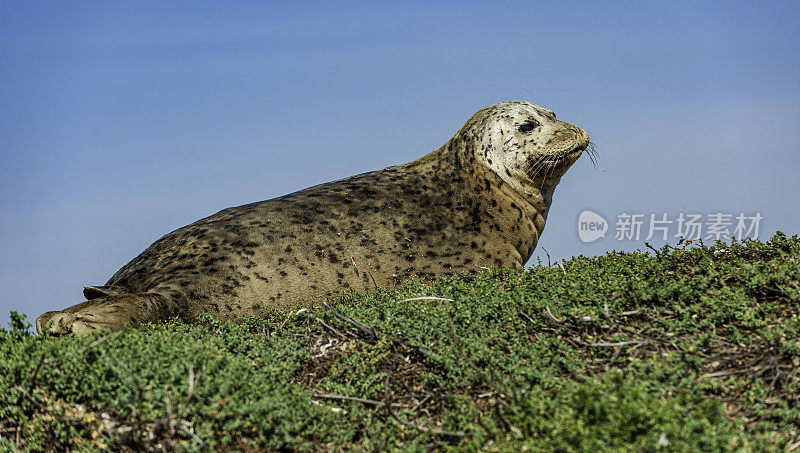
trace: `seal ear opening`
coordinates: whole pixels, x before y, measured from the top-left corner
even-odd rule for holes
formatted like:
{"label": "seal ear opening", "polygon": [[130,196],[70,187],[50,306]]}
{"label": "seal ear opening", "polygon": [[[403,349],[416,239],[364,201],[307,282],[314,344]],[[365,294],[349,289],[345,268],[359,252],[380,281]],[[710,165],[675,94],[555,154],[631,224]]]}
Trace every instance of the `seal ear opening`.
{"label": "seal ear opening", "polygon": [[88,286],[83,288],[83,294],[87,300],[93,300],[98,298],[105,297],[126,292],[121,288],[113,286]]}

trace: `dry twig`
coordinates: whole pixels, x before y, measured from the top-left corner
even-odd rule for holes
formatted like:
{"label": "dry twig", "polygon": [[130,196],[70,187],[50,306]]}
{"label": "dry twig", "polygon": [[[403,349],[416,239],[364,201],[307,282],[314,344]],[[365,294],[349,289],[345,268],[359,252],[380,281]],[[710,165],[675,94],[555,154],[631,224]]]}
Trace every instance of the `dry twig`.
{"label": "dry twig", "polygon": [[346,338],[346,335],[345,335],[336,329],[317,317],[312,315],[310,315],[314,321],[315,321],[321,325],[325,328],[341,338]]}
{"label": "dry twig", "polygon": [[544,252],[545,252],[548,259],[548,267],[551,267],[551,258],[549,252],[543,247],[541,247]]}
{"label": "dry twig", "polygon": [[637,345],[646,344],[648,341],[636,340],[630,341],[608,342],[587,343],[583,343],[584,345],[592,347],[616,347],[630,345]]}
{"label": "dry twig", "polygon": [[352,397],[343,395],[327,394],[314,394],[311,398],[319,399],[342,400],[359,402],[364,404],[371,405],[377,407],[382,407],[385,403],[379,401],[356,397]]}
{"label": "dry twig", "polygon": [[455,301],[452,299],[439,297],[431,296],[419,296],[421,297],[417,297],[401,300],[397,302],[399,303],[412,301],[423,300],[436,300],[452,302]]}
{"label": "dry twig", "polygon": [[12,382],[7,378],[4,375],[0,374],[0,379],[5,381],[11,385],[13,389],[17,390],[18,392],[22,394],[39,408],[42,409],[42,404],[35,399],[28,391]]}
{"label": "dry twig", "polygon": [[555,317],[552,313],[549,308],[549,306],[545,306],[544,312],[548,318],[552,321],[556,323],[562,323],[566,320],[564,319],[559,319]]}
{"label": "dry twig", "polygon": [[434,434],[442,436],[451,437],[463,438],[466,434],[462,431],[458,431],[456,432],[443,430],[435,428],[422,426],[402,419],[396,414],[391,410],[389,410],[389,414],[397,421],[403,425],[410,427],[423,432],[430,432]]}
{"label": "dry twig", "polygon": [[354,326],[363,332],[368,334],[376,338],[384,335],[379,335],[379,333],[376,329],[366,325],[356,320],[343,315],[337,311],[326,302],[323,302],[323,306],[331,312],[338,319]]}
{"label": "dry twig", "polygon": [[525,320],[532,324],[535,324],[535,322],[532,317],[528,315],[528,314],[521,310],[520,309],[519,313]]}
{"label": "dry twig", "polygon": [[72,353],[62,356],[43,360],[43,364],[50,364],[57,363],[80,354],[82,354],[92,349],[111,338],[116,336],[121,332],[115,332],[106,335],[98,339],[86,346]]}

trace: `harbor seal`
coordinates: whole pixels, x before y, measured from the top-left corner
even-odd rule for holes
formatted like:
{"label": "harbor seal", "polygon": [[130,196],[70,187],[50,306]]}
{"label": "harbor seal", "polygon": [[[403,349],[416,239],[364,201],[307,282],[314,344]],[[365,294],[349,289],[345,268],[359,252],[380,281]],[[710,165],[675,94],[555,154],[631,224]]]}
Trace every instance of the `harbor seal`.
{"label": "harbor seal", "polygon": [[475,113],[442,147],[414,161],[307,188],[282,197],[226,209],[165,235],[114,274],[104,286],[85,287],[86,301],[66,309],[43,314],[36,321],[37,330],[79,335],[99,329],[120,330],[123,326],[178,317],[187,321],[204,312],[227,321],[264,313],[270,307],[285,308],[315,304],[349,290],[367,292],[379,286],[393,287],[409,279],[477,271],[486,267],[519,268],[529,259],[543,230],[555,188],[562,176],[590,144],[588,135],[581,128],[557,119],[552,111],[527,102],[512,101],[486,106]]}

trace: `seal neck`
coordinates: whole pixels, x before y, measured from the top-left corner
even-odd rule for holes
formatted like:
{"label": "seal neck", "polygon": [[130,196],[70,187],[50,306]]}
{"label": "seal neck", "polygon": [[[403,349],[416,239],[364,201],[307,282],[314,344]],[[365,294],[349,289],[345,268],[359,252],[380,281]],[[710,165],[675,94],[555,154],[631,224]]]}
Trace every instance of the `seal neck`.
{"label": "seal neck", "polygon": [[478,205],[481,217],[493,219],[491,229],[481,234],[495,235],[494,241],[507,244],[519,254],[519,268],[530,258],[541,234],[542,234],[557,180],[546,182],[540,187],[536,187],[532,181],[523,186],[525,193],[520,192],[505,181],[482,161],[457,135],[440,148],[408,164],[417,169],[420,174],[436,175],[436,179],[449,188],[462,186],[461,192],[473,199],[472,205]]}
{"label": "seal neck", "polygon": [[507,200],[506,204],[513,207],[519,206],[520,214],[518,222],[531,224],[531,229],[526,229],[520,223],[519,228],[513,228],[516,237],[513,243],[521,258],[520,267],[524,265],[532,255],[537,243],[543,232],[552,201],[553,192],[558,180],[539,188],[530,186],[524,195],[507,183],[489,167],[478,162],[474,166],[474,174],[477,181],[488,181],[496,199],[503,197]]}
{"label": "seal neck", "polygon": [[539,213],[545,216],[552,203],[552,197],[555,187],[560,181],[560,177],[548,180],[539,181],[525,180],[519,181],[520,188],[515,188],[493,170],[481,159],[476,157],[475,151],[466,145],[464,140],[460,140],[457,136],[452,138],[440,149],[422,158],[430,157],[443,161],[452,166],[453,170],[459,174],[471,174],[477,177],[478,181],[487,181],[497,190],[512,201],[524,206],[530,211]]}

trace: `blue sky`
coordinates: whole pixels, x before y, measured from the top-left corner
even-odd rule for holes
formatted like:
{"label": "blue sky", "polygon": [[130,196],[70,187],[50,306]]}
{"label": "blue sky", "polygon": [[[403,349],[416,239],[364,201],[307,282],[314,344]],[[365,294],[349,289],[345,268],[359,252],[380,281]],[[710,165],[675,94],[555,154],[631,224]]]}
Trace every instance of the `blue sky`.
{"label": "blue sky", "polygon": [[[349,3],[191,2],[7,2],[0,3],[0,307],[0,324],[6,323],[10,309],[35,315],[82,301],[82,286],[103,283],[119,268],[163,234],[224,208],[282,195],[304,187],[411,160],[441,146],[473,112],[485,105],[509,99],[533,100],[588,131],[598,146],[601,170],[582,158],[562,180],[536,257],[546,248],[553,259],[643,248],[643,241],[614,240],[615,216],[624,213],[761,213],[760,237],[778,230],[800,233],[800,180],[800,5],[790,2],[443,2]],[[577,215],[586,208],[602,214],[611,224],[606,238],[590,243],[579,241]]]}

